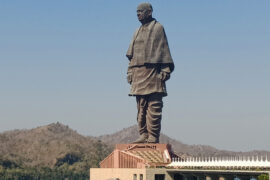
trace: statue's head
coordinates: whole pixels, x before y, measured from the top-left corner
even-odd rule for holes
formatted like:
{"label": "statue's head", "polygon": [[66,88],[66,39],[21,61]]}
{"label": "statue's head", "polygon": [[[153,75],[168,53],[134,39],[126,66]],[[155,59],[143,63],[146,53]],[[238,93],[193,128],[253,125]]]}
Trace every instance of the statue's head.
{"label": "statue's head", "polygon": [[138,20],[142,23],[146,22],[147,20],[152,19],[152,15],[153,9],[151,4],[149,3],[142,3],[138,5],[137,10],[137,14]]}

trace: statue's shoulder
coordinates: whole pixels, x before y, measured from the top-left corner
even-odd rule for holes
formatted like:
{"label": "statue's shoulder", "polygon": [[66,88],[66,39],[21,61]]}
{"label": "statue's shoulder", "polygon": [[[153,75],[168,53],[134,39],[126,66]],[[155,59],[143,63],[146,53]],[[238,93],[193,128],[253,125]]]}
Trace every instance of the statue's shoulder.
{"label": "statue's shoulder", "polygon": [[155,24],[156,26],[161,28],[162,27],[163,29],[163,26],[160,22],[156,21]]}
{"label": "statue's shoulder", "polygon": [[157,30],[161,30],[164,29],[163,25],[157,21],[155,20],[154,28]]}

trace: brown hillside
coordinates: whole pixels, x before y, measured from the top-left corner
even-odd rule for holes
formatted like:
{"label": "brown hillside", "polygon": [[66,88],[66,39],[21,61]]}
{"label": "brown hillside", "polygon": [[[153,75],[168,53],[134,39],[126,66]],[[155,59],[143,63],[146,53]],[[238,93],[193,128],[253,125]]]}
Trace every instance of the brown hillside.
{"label": "brown hillside", "polygon": [[[171,138],[161,133],[160,140],[161,143],[166,143],[171,144],[176,154],[182,155],[201,156],[207,157],[212,156],[258,156],[263,156],[267,155],[270,156],[270,152],[268,151],[259,151],[241,152],[237,152],[221,150],[215,148],[207,145],[191,145],[185,144],[181,142]],[[124,129],[115,133],[107,135],[103,135],[96,138],[107,144],[113,146],[116,144],[120,143],[130,143],[137,139],[139,135],[138,136],[137,124],[132,126]]]}
{"label": "brown hillside", "polygon": [[[104,152],[104,156],[108,154],[110,150],[107,146],[90,137],[86,137],[79,134],[75,131],[66,126],[59,123],[49,124],[50,125],[38,127],[30,130],[17,130],[5,132],[0,134],[0,156],[4,159],[8,159],[22,165],[31,166],[47,166],[52,167],[60,165],[64,163],[72,164],[78,162],[85,160],[92,161],[91,163],[98,164],[98,163],[102,157],[97,157]],[[104,150],[99,150],[102,148]]]}

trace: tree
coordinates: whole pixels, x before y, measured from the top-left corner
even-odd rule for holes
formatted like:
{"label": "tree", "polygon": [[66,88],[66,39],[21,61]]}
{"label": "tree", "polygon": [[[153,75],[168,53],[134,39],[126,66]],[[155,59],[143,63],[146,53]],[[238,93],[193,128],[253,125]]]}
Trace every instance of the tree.
{"label": "tree", "polygon": [[262,175],[258,176],[258,180],[269,180],[269,174],[260,174]]}

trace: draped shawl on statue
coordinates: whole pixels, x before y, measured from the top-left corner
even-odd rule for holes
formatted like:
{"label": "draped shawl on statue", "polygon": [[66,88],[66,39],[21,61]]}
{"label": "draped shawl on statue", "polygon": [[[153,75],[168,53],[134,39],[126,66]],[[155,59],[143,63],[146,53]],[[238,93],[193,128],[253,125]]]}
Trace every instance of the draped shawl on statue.
{"label": "draped shawl on statue", "polygon": [[[163,26],[158,22],[154,19],[153,19],[147,27],[148,29],[147,34],[147,38],[144,42],[145,48],[144,47],[143,59],[139,61],[144,63],[145,64],[165,64],[169,66],[171,71],[171,73],[174,69],[174,65],[170,52],[166,35]],[[142,26],[136,30],[126,55],[130,61],[133,57],[133,51],[134,41],[135,41],[139,31]]]}

